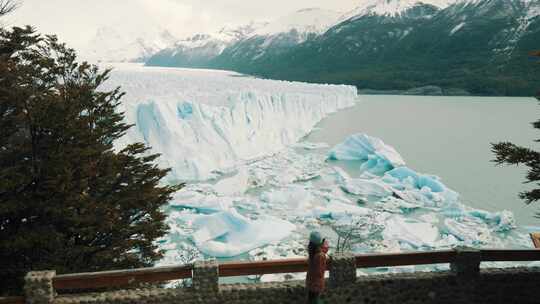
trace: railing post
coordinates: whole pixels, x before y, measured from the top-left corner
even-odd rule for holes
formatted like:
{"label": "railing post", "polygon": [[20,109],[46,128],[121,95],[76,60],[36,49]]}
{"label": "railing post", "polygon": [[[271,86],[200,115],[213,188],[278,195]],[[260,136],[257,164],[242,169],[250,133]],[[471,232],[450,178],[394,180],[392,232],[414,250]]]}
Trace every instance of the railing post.
{"label": "railing post", "polygon": [[219,271],[218,264],[216,260],[208,260],[206,261],[195,261],[193,267],[193,288],[198,292],[206,293],[207,292],[213,293],[218,292],[219,288]]}
{"label": "railing post", "polygon": [[28,272],[25,278],[24,292],[25,294],[27,304],[49,304],[53,302],[55,294],[53,287],[53,279],[56,274],[56,271],[37,271],[35,272]]}
{"label": "railing post", "polygon": [[458,247],[454,249],[456,252],[456,257],[454,262],[450,264],[451,271],[460,276],[467,277],[475,277],[479,275],[481,258],[481,251],[477,249],[465,247]]}
{"label": "railing post", "polygon": [[345,253],[339,253],[331,256],[329,268],[330,273],[329,278],[329,282],[331,287],[337,287],[356,282],[356,265],[355,256],[351,254]]}

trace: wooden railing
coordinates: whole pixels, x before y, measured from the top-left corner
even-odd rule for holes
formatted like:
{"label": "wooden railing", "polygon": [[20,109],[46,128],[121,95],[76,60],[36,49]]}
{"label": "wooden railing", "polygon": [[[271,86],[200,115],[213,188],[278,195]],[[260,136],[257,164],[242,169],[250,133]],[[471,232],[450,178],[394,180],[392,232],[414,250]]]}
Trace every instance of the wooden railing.
{"label": "wooden railing", "polygon": [[192,274],[192,267],[188,265],[176,267],[160,267],[146,268],[127,270],[110,271],[87,273],[58,275],[53,278],[53,286],[56,290],[79,289],[91,289],[107,287],[125,286],[137,283],[149,283],[160,282],[179,279],[190,278]]}
{"label": "wooden railing", "polygon": [[19,297],[0,297],[0,304],[25,304],[25,298],[21,296],[17,296]]}
{"label": "wooden railing", "polygon": [[[161,267],[87,273],[58,275],[53,278],[53,285],[56,290],[67,290],[92,289],[106,287],[120,287],[138,283],[151,283],[190,278],[192,277],[192,267],[188,265],[176,267]],[[354,256],[357,268],[382,267],[416,265],[451,263],[456,260],[458,252],[453,250],[442,250],[436,251],[386,254],[364,254]],[[281,260],[246,262],[227,262],[219,264],[219,276],[224,277],[281,273],[295,273],[307,271],[307,259],[285,259]],[[483,249],[479,250],[482,261],[533,261],[540,260],[540,250],[535,249],[513,250]],[[0,304],[12,304],[9,302],[0,302]]]}

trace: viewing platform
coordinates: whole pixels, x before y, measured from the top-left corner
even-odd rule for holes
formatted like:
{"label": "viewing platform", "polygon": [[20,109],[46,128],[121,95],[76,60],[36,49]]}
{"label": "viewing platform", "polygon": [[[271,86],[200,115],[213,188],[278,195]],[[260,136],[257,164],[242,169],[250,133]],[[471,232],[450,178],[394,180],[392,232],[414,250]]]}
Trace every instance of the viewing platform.
{"label": "viewing platform", "polygon": [[[447,250],[391,254],[333,255],[328,264],[329,277],[324,298],[327,303],[497,303],[538,303],[537,290],[540,279],[540,267],[525,267],[480,269],[481,262],[540,261],[540,249],[511,250],[459,248],[454,250]],[[0,298],[0,304],[52,304],[177,303],[305,303],[304,281],[237,284],[219,284],[219,277],[306,272],[308,264],[306,259],[287,259],[268,261],[218,263],[214,260],[196,262],[192,265],[58,275],[53,271],[29,272],[25,278],[25,297]],[[450,271],[422,272],[357,276],[357,268],[385,267],[428,264],[450,264]],[[156,284],[178,279],[192,279],[192,286],[181,288],[161,288]],[[101,289],[108,290],[96,292]]]}

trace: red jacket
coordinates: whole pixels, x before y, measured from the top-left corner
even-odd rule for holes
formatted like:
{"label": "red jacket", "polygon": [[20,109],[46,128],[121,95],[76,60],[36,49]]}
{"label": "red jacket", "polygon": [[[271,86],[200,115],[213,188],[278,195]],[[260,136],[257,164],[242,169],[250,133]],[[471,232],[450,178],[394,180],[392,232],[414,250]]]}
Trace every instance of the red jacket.
{"label": "red jacket", "polygon": [[325,252],[318,251],[309,262],[308,270],[306,278],[306,287],[309,291],[314,292],[320,293],[324,290],[325,286],[324,274],[326,270],[326,260],[327,260]]}

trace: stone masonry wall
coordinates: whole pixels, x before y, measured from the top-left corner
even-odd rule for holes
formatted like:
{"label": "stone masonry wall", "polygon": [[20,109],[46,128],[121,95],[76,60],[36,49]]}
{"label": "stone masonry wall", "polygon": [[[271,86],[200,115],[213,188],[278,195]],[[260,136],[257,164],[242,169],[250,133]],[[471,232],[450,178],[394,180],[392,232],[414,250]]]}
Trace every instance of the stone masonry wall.
{"label": "stone masonry wall", "polygon": [[[478,269],[471,259],[463,260],[464,265],[452,265],[452,270],[444,272],[422,272],[402,274],[371,275],[351,278],[351,271],[354,267],[350,257],[334,257],[335,267],[331,268],[330,281],[324,297],[326,303],[338,304],[343,303],[387,304],[446,303],[458,304],[465,303],[487,303],[491,304],[504,303],[540,303],[538,296],[538,284],[540,280],[540,268]],[[46,291],[42,292],[34,289],[27,293],[27,303],[82,304],[122,304],[141,303],[146,304],[201,303],[229,303],[238,304],[251,303],[255,304],[306,303],[306,292],[303,281],[249,284],[237,284],[217,285],[217,263],[212,262],[194,264],[194,287],[181,289],[140,289],[77,295],[56,295],[52,299],[47,292],[51,287],[41,279],[38,286],[28,275],[29,282],[38,288],[44,287]],[[351,282],[346,282],[344,278],[350,278]],[[32,299],[37,295],[38,301]]]}

